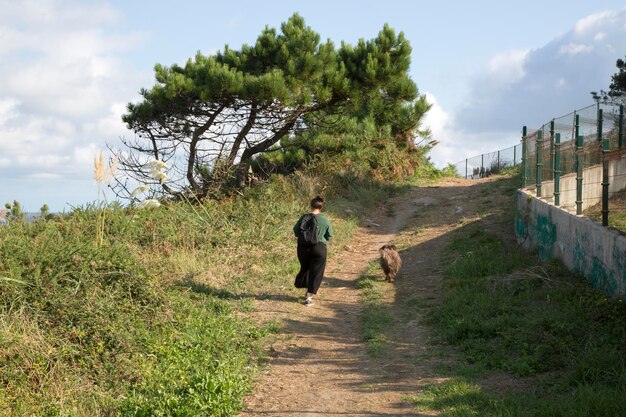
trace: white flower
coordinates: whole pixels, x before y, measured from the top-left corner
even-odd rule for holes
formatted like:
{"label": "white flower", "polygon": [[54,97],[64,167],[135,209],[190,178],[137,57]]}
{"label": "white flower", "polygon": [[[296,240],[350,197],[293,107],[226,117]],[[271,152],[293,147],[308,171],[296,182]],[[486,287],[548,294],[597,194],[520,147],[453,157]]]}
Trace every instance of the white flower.
{"label": "white flower", "polygon": [[164,173],[159,171],[154,171],[150,174],[152,174],[153,178],[159,180],[161,184],[163,184],[169,180],[168,176]]}
{"label": "white flower", "polygon": [[119,166],[119,157],[117,154],[110,160],[106,164],[103,153],[101,150],[100,155],[94,158],[94,174],[95,178],[98,183],[105,182],[110,183],[112,178],[114,177]]}
{"label": "white flower", "polygon": [[141,202],[138,206],[139,208],[143,208],[148,209],[157,208],[161,205],[159,201],[155,199],[149,199]]}
{"label": "white flower", "polygon": [[142,185],[133,190],[132,193],[130,195],[130,199],[132,199],[136,197],[137,195],[150,189],[151,188],[147,185]]}
{"label": "white flower", "polygon": [[154,170],[164,169],[168,169],[169,168],[168,164],[160,160],[154,160],[150,161],[144,165]]}

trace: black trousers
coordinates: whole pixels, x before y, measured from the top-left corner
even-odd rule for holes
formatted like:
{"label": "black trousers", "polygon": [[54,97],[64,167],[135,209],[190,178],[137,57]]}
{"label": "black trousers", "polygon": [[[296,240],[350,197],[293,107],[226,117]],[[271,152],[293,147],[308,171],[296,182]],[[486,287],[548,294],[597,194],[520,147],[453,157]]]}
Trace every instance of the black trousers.
{"label": "black trousers", "polygon": [[301,267],[298,275],[307,274],[308,292],[316,295],[323,279],[326,264],[327,252],[326,244],[320,243],[313,246],[303,246],[299,245],[297,249],[297,254]]}

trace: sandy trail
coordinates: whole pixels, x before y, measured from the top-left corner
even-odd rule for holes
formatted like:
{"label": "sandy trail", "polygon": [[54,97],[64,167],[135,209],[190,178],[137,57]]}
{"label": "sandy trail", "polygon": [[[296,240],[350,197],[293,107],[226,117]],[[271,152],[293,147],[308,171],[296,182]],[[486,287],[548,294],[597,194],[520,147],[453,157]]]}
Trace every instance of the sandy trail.
{"label": "sandy trail", "polygon": [[[417,187],[393,201],[393,215],[376,213],[371,220],[380,226],[360,228],[350,246],[343,248],[328,264],[324,283],[313,307],[308,308],[290,301],[268,300],[256,302],[259,312],[284,321],[286,337],[273,346],[268,365],[256,383],[253,393],[246,398],[246,409],[239,416],[303,416],[346,417],[423,416],[405,399],[424,384],[433,382],[433,362],[429,354],[428,332],[417,316],[408,317],[403,306],[412,301],[431,302],[439,298],[442,279],[440,272],[440,253],[448,239],[448,233],[464,224],[477,213],[478,199],[470,198],[471,189],[481,182],[447,178],[434,187]],[[362,339],[360,313],[360,294],[354,283],[363,273],[371,260],[378,257],[378,248],[389,241],[399,242],[402,249],[403,268],[397,281],[387,295],[396,319],[389,342],[389,353],[380,358],[373,358],[367,353]]]}

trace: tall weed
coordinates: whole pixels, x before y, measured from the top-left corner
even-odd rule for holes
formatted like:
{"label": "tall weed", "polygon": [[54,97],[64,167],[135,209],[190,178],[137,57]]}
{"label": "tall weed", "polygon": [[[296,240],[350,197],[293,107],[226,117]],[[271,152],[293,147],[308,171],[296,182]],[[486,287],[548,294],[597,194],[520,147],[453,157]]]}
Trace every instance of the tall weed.
{"label": "tall weed", "polygon": [[109,204],[104,216],[100,204],[87,205],[51,221],[31,223],[13,222],[0,230],[0,415],[22,416],[163,415],[235,415],[241,407],[243,395],[250,387],[262,341],[269,332],[244,315],[251,307],[241,301],[273,294],[297,294],[291,283],[298,268],[292,226],[314,195],[321,193],[328,197],[327,213],[336,229],[336,241],[330,247],[331,254],[351,237],[359,218],[399,189],[364,177],[333,174],[318,168],[290,177],[277,176],[231,197],[199,203],[163,201],[160,207],[150,210]]}

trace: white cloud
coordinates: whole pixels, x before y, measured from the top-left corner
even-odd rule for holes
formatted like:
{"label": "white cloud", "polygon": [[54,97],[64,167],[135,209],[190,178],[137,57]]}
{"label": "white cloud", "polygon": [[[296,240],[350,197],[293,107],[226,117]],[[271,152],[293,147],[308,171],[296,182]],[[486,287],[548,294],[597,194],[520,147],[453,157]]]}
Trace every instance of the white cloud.
{"label": "white cloud", "polygon": [[509,83],[514,82],[520,79],[525,75],[524,66],[525,59],[529,51],[527,50],[511,50],[497,55],[492,58],[487,65],[487,72],[499,82]]}
{"label": "white cloud", "polygon": [[9,25],[18,22],[30,26],[59,28],[69,26],[78,27],[90,27],[96,25],[115,23],[120,17],[120,12],[112,6],[104,3],[95,3],[90,4],[73,0],[27,0],[23,1],[5,1],[2,5],[2,14],[0,14],[0,23]]}
{"label": "white cloud", "polygon": [[[81,30],[57,28],[53,33],[34,34],[30,32],[23,36],[31,40],[24,40],[22,49],[9,52],[7,70],[1,72],[6,75],[0,79],[0,90],[23,99],[30,109],[65,116],[87,116],[95,114],[106,108],[113,94],[119,94],[119,88],[115,88],[116,82],[123,78],[128,70],[117,56],[140,42],[141,36],[132,34],[125,38],[118,36],[111,37],[98,30]],[[10,42],[0,39],[0,51],[8,51]],[[35,58],[18,58],[28,50]]]}
{"label": "white cloud", "polygon": [[84,146],[75,147],[73,151],[73,159],[79,164],[85,166],[93,166],[94,157],[99,154],[100,150],[98,146],[94,143],[91,143]]}
{"label": "white cloud", "polygon": [[4,125],[11,119],[15,118],[17,115],[16,109],[19,103],[16,99],[10,98],[0,100],[0,126]]}
{"label": "white cloud", "polygon": [[[73,142],[72,136],[76,133],[72,123],[48,117],[34,118],[19,116],[12,121],[11,126],[4,126],[0,128],[0,135],[2,139],[0,143],[0,154],[9,159],[12,166],[33,171],[52,168],[56,165],[63,165],[69,161],[66,152]],[[59,166],[59,168],[67,169],[67,167]]]}
{"label": "white cloud", "polygon": [[[480,72],[474,75],[467,95],[460,106],[448,114],[435,102],[432,117],[426,120],[432,124],[434,138],[440,142],[430,154],[437,167],[449,162],[455,162],[519,144],[522,126],[526,125],[532,129],[556,117],[593,103],[589,92],[608,88],[611,75],[617,71],[615,64],[616,59],[622,57],[626,48],[626,8],[616,11],[597,13],[578,21],[569,32],[560,35],[543,46],[532,50],[515,50],[505,51],[492,57]],[[464,162],[459,167],[464,171]],[[429,96],[431,102],[435,99]]]}
{"label": "white cloud", "polygon": [[57,174],[44,172],[40,172],[40,173],[31,174],[26,176],[27,179],[42,180],[55,180],[60,179],[63,177],[61,175]]}
{"label": "white cloud", "polygon": [[91,121],[84,124],[83,127],[85,134],[92,137],[97,136],[105,136],[112,139],[115,139],[128,133],[127,129],[121,118],[126,111],[127,102],[118,102],[110,105],[108,114],[103,114],[94,122]]}
{"label": "white cloud", "polygon": [[594,29],[598,28],[602,28],[605,23],[617,17],[619,13],[618,11],[604,11],[598,13],[592,14],[581,19],[575,24],[574,29],[574,33],[578,35],[582,35]]}
{"label": "white cloud", "polygon": [[[510,147],[519,142],[519,136],[508,132],[468,133],[461,132],[454,124],[454,120],[441,106],[433,94],[426,92],[428,102],[432,104],[431,110],[427,114],[424,121],[424,126],[430,128],[432,133],[432,138],[439,142],[429,154],[435,165],[441,168],[447,164],[461,162],[466,158]],[[471,169],[474,162],[470,161],[468,165]],[[465,169],[462,162],[459,169]],[[465,173],[459,171],[460,175]]]}
{"label": "white cloud", "polygon": [[565,45],[561,45],[560,50],[559,48],[559,53],[567,55],[574,55],[582,53],[587,53],[593,51],[594,48],[590,45],[571,43]]}
{"label": "white cloud", "polygon": [[120,20],[120,12],[111,5],[73,0],[26,0],[13,2],[3,2],[0,18],[0,162],[0,179],[8,182],[14,179],[50,179],[67,180],[91,175],[94,154],[105,147],[105,141],[112,142],[127,132],[121,118],[127,102],[136,100],[139,87],[149,83],[148,74],[139,72],[126,64],[128,54],[146,38],[142,33],[119,33],[114,27]]}
{"label": "white cloud", "polygon": [[[469,95],[451,117],[459,142],[467,142],[467,135],[476,135],[475,139],[480,142],[488,142],[489,137],[511,137],[518,141],[518,133],[522,125],[538,126],[555,117],[593,103],[589,92],[608,88],[611,75],[616,72],[615,62],[626,51],[626,8],[616,11],[596,13],[578,21],[570,31],[560,35],[545,45],[524,53],[507,52],[493,58],[486,66],[482,73],[477,74],[472,81]],[[509,78],[504,75],[494,76],[509,71]],[[506,59],[507,54],[518,59]]]}
{"label": "white cloud", "polygon": [[431,130],[433,137],[437,139],[449,133],[449,120],[450,118],[448,114],[441,106],[434,95],[429,92],[425,92],[427,100],[431,105],[431,108],[426,115],[424,119],[423,125]]}

